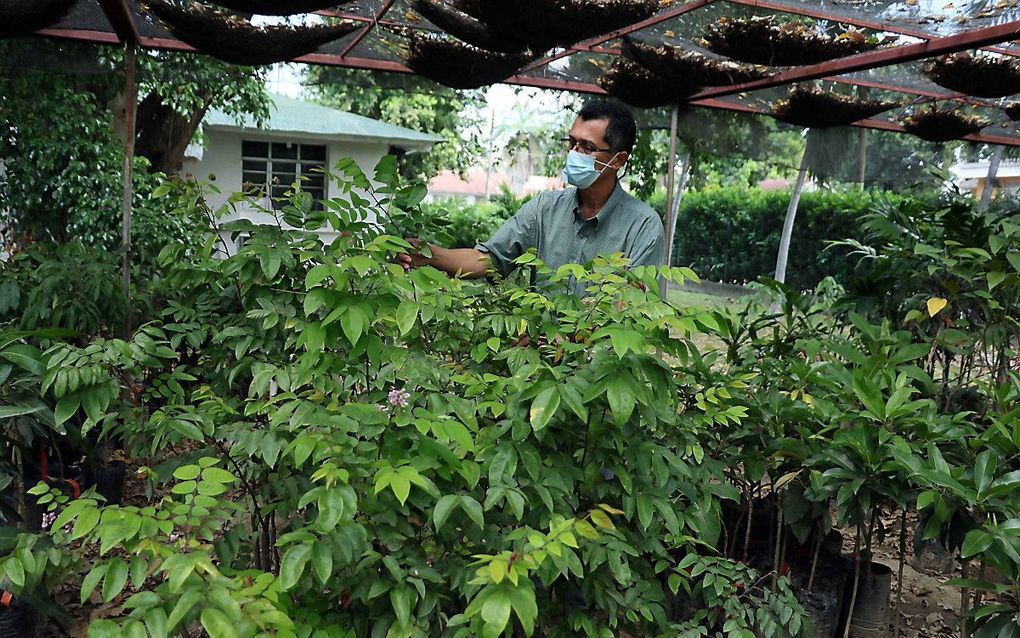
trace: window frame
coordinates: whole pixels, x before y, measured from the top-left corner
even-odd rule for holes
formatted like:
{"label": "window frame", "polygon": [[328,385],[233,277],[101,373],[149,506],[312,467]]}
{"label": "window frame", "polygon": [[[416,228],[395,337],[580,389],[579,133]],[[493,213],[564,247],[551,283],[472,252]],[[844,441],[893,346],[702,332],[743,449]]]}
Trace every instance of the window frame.
{"label": "window frame", "polygon": [[[269,197],[271,206],[275,210],[281,210],[284,204],[281,200],[283,193],[290,189],[292,184],[296,182],[299,189],[312,194],[314,203],[313,210],[322,210],[328,193],[328,183],[323,172],[312,172],[313,168],[327,169],[329,158],[329,145],[325,143],[315,143],[267,138],[262,139],[242,138],[240,153],[242,190],[250,184]],[[282,145],[289,151],[293,148],[293,157],[274,155],[274,147]],[[247,152],[252,150],[249,145],[265,145],[266,152],[264,156]],[[322,159],[306,158],[306,149],[315,149],[313,156],[321,156]],[[246,164],[258,162],[261,170],[246,168]],[[255,175],[264,175],[262,183],[249,178]],[[272,182],[281,175],[286,175],[276,185]],[[300,178],[307,177],[307,181]]]}

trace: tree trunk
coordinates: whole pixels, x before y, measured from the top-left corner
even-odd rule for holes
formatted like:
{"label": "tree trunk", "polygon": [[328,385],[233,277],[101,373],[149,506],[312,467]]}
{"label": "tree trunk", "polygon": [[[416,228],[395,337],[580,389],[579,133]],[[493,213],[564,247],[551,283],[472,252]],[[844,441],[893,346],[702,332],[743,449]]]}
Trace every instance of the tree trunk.
{"label": "tree trunk", "polygon": [[130,289],[131,236],[133,185],[133,165],[135,153],[135,137],[137,96],[136,73],[136,51],[132,45],[128,45],[125,58],[124,118],[124,154],[122,176],[123,183],[122,200],[122,273],[125,302],[125,312],[124,339],[129,339],[133,328],[132,323],[131,300]]}
{"label": "tree trunk", "polygon": [[[668,247],[672,243],[673,215],[673,202],[675,197],[674,188],[675,183],[676,153],[679,104],[672,107],[669,149],[669,155],[667,159],[665,217],[663,224],[664,228],[664,265],[669,266],[668,256],[670,251]],[[666,298],[667,288],[667,281],[665,277],[659,277],[659,293],[662,298]]]}
{"label": "tree trunk", "polygon": [[176,174],[182,166],[185,150],[192,139],[209,107],[210,98],[206,97],[202,107],[195,110],[187,117],[183,116],[168,105],[164,104],[156,94],[149,94],[139,107],[136,150],[137,154],[147,158],[151,163],[153,170],[169,174]]}
{"label": "tree trunk", "polygon": [[868,130],[862,127],[858,132],[859,155],[858,160],[858,182],[861,190],[865,189],[868,150]]}

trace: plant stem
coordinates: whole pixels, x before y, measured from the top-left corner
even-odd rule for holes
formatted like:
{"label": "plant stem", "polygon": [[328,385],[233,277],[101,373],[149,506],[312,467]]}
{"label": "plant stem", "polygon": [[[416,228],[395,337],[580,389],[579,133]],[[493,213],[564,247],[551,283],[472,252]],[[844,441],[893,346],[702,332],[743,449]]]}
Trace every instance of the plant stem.
{"label": "plant stem", "polygon": [[[979,589],[975,589],[971,606],[971,609],[975,609],[982,605],[983,599],[983,592]],[[987,558],[983,557],[980,563],[978,577],[979,580],[985,580],[987,568]]]}
{"label": "plant stem", "polygon": [[[969,600],[970,592],[968,587],[961,588],[960,627],[960,634],[961,638],[968,638],[970,634],[967,619],[967,615],[969,612]],[[961,578],[964,579],[968,578],[969,572],[969,560],[961,560]]]}
{"label": "plant stem", "polygon": [[780,567],[781,552],[783,541],[783,525],[784,513],[777,493],[776,495],[777,502],[776,511],[776,537],[773,558],[773,573],[771,587],[774,594],[777,590]]}
{"label": "plant stem", "polygon": [[823,539],[823,537],[819,534],[816,540],[813,555],[807,587],[807,592],[812,592],[815,575]]}
{"label": "plant stem", "polygon": [[898,579],[895,608],[895,615],[893,638],[898,638],[901,620],[901,611],[903,584],[903,578],[906,555],[907,510],[905,506],[901,510],[901,521],[899,545]]}
{"label": "plant stem", "polygon": [[751,532],[754,508],[754,500],[753,491],[748,495],[747,518],[743,548],[742,559],[745,563],[748,559],[748,555]]}
{"label": "plant stem", "polygon": [[849,638],[854,613],[854,609],[857,599],[861,567],[861,555],[860,551],[861,539],[861,525],[858,523],[854,551],[854,558],[855,562],[854,569],[854,576],[852,593],[847,616],[846,625],[844,629],[843,638]]}

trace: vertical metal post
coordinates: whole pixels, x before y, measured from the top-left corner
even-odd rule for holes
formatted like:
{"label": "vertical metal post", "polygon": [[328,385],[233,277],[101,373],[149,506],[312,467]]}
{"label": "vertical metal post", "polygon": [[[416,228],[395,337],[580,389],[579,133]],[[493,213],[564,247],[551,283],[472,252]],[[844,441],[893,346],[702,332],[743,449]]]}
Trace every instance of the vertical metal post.
{"label": "vertical metal post", "polygon": [[994,191],[996,184],[999,167],[1004,154],[1005,146],[997,146],[989,160],[989,167],[977,208],[978,212],[983,212],[987,210],[994,195]]}
{"label": "vertical metal post", "polygon": [[788,256],[794,223],[801,196],[806,178],[808,163],[808,152],[806,148],[801,163],[796,182],[794,187],[784,223],[776,265],[775,280],[785,284]]}
{"label": "vertical metal post", "polygon": [[[670,133],[669,154],[667,163],[666,184],[666,199],[665,203],[666,215],[664,222],[664,236],[665,242],[663,254],[664,265],[669,266],[669,256],[671,252],[675,214],[673,207],[676,163],[676,151],[678,131],[678,121],[679,105],[675,104],[672,109]],[[664,277],[659,277],[659,290],[661,298],[666,298],[667,282]]]}
{"label": "vertical metal post", "polygon": [[137,95],[136,74],[136,47],[132,44],[128,44],[125,50],[124,124],[124,155],[122,175],[123,181],[122,204],[122,276],[124,289],[125,313],[124,338],[129,338],[133,328],[133,322],[130,291],[131,283],[131,238],[134,152],[135,148]]}

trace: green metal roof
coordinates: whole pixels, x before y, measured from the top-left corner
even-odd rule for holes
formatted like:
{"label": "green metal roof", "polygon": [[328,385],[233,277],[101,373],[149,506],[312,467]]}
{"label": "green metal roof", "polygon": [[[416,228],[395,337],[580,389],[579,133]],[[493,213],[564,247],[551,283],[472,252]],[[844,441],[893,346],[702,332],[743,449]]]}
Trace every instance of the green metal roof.
{"label": "green metal roof", "polygon": [[308,102],[274,94],[270,96],[274,104],[270,109],[270,116],[262,128],[258,128],[251,117],[246,115],[239,123],[234,117],[219,110],[210,110],[203,119],[203,126],[221,129],[248,130],[259,130],[275,133],[288,133],[357,141],[371,141],[386,142],[405,149],[423,150],[444,139],[438,136],[420,132],[367,117]]}

